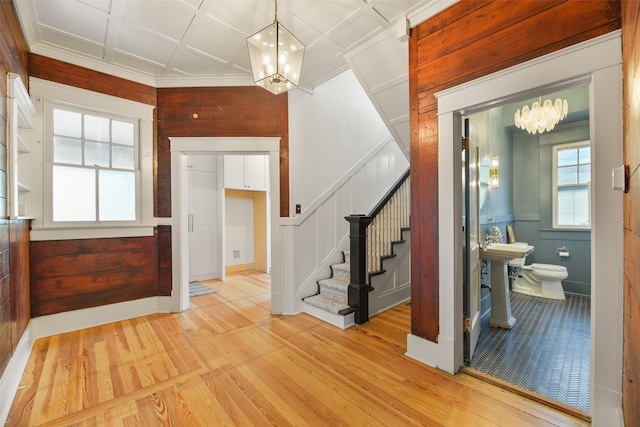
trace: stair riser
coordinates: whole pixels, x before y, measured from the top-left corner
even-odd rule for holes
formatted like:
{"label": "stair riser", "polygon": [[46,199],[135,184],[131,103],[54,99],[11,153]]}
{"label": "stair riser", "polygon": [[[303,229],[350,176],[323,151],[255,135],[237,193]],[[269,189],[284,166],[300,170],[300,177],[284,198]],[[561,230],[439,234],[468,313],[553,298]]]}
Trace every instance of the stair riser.
{"label": "stair riser", "polygon": [[345,263],[346,264],[337,264],[331,266],[332,272],[332,276],[334,279],[341,280],[348,282],[350,281],[350,265]]}
{"label": "stair riser", "polygon": [[346,287],[340,288],[333,286],[320,283],[320,294],[328,296],[332,298],[342,300],[346,302],[347,298],[348,292]]}

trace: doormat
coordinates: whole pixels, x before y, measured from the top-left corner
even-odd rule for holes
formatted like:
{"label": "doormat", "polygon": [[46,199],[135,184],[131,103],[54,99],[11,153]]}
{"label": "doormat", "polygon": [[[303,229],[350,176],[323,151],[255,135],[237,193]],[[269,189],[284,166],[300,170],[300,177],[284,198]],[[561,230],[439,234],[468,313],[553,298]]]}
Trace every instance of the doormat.
{"label": "doormat", "polygon": [[216,293],[216,291],[198,281],[194,281],[189,283],[189,295],[190,297],[194,297],[209,294]]}

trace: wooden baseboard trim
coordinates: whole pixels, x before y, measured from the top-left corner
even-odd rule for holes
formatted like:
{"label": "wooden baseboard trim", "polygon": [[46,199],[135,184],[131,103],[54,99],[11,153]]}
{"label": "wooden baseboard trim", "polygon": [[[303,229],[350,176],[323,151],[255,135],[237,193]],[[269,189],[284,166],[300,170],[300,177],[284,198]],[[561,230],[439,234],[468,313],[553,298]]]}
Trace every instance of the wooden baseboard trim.
{"label": "wooden baseboard trim", "polygon": [[483,373],[465,366],[460,368],[460,372],[461,372],[497,386],[508,391],[530,399],[537,402],[558,410],[582,420],[591,422],[591,416],[575,408],[530,391],[507,382]]}

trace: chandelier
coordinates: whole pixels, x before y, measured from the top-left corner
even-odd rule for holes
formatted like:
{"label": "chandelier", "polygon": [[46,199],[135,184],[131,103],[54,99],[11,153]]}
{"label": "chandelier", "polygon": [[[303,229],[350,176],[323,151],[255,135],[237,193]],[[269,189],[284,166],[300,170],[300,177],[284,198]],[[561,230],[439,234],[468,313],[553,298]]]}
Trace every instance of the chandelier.
{"label": "chandelier", "polygon": [[248,38],[247,42],[254,81],[258,85],[277,95],[285,92],[297,86],[299,81],[305,46],[282,25],[278,22],[277,5],[277,0],[275,0],[275,18],[273,23]]}
{"label": "chandelier", "polygon": [[515,125],[519,128],[525,130],[530,134],[541,133],[545,131],[551,131],[559,121],[564,119],[567,115],[568,111],[568,104],[566,100],[562,100],[558,98],[553,102],[548,98],[543,103],[540,97],[539,100],[533,103],[531,107],[526,105],[516,111],[514,118]]}

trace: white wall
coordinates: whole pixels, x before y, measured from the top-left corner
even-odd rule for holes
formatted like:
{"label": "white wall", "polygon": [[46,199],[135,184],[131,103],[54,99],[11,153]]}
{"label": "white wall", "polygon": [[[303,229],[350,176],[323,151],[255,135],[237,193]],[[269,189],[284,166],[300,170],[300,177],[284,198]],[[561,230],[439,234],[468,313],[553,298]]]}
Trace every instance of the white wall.
{"label": "white wall", "polygon": [[[227,266],[252,263],[254,262],[254,208],[252,199],[246,199],[227,197],[225,200],[225,261]],[[234,258],[234,251],[238,251],[238,258]]]}
{"label": "white wall", "polygon": [[291,215],[295,213],[295,205],[300,204],[303,212],[319,197],[383,140],[390,138],[390,133],[352,71],[348,70],[315,89],[313,95],[297,90],[289,92],[289,136]]}

